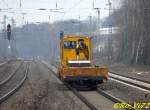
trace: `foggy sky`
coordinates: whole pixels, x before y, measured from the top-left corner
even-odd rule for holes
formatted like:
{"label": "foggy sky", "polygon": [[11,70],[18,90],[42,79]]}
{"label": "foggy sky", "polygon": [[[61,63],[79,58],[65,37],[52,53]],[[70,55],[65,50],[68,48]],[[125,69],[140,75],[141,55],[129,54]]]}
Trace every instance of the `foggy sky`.
{"label": "foggy sky", "polygon": [[[20,0],[0,0],[0,5],[1,9],[13,8],[5,12],[3,9],[0,13],[0,22],[4,21],[3,20],[3,16],[6,15],[7,15],[7,22],[9,23],[11,18],[13,17],[15,20],[17,25],[20,25],[26,22],[53,22],[58,20],[77,19],[83,20],[88,18],[88,16],[97,16],[97,14],[96,10],[93,10],[93,1],[94,1],[94,7],[103,8],[108,8],[108,0],[26,0],[21,0],[21,9],[20,6]],[[64,8],[59,11],[64,12],[65,12],[65,14],[63,13],[50,12],[49,10],[45,10],[45,11],[38,10],[39,8],[54,9],[56,8],[56,1],[57,3],[57,8]],[[101,9],[101,18],[108,16],[108,10]],[[118,5],[121,0],[111,0],[113,3],[113,7],[117,8],[120,5]],[[23,15],[20,13],[27,13],[24,15],[24,19],[23,20]],[[14,12],[15,13],[12,13],[10,12]]]}

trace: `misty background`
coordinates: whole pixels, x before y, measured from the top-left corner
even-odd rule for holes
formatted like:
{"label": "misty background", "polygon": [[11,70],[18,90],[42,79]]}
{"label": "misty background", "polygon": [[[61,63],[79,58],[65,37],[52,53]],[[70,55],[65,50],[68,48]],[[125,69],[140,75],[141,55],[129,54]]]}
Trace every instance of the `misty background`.
{"label": "misty background", "polygon": [[[16,27],[12,30],[16,45],[16,56],[25,59],[31,59],[38,57],[42,59],[46,58],[47,59],[59,59],[59,32],[63,30],[65,34],[78,34],[76,35],[83,34],[92,37],[93,41],[93,54],[95,59],[100,59],[106,60],[110,62],[121,62],[131,64],[149,65],[150,63],[150,35],[149,27],[150,11],[149,9],[150,3],[148,0],[124,0],[120,8],[112,10],[109,16],[104,18],[100,20],[100,25],[98,25],[98,18],[95,16],[89,16],[84,20],[74,19],[62,20],[56,21],[52,23],[48,22],[42,23],[27,23],[20,27]],[[0,40],[0,55],[2,59],[5,56],[8,42],[6,44],[5,32],[1,29]]]}

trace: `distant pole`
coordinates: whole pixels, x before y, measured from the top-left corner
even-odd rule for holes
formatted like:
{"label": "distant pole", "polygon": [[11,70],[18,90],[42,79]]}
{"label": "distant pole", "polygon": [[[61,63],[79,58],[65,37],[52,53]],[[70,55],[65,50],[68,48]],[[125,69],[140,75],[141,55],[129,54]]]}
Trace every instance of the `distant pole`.
{"label": "distant pole", "polygon": [[25,17],[26,13],[22,13],[22,25],[24,25],[25,21]]}
{"label": "distant pole", "polygon": [[99,30],[100,26],[100,9],[102,8],[94,8],[97,12],[98,18],[97,23],[97,27]]}
{"label": "distant pole", "polygon": [[3,23],[4,23],[3,26],[3,31],[4,43],[4,48],[3,46],[4,50],[3,48],[4,52],[3,50],[4,56],[4,58],[7,58],[7,44],[6,39],[7,41],[6,34],[6,22],[7,16],[5,14],[3,20],[4,20]]}
{"label": "distant pole", "polygon": [[49,14],[48,18],[49,20],[49,25],[51,22],[51,16]]}
{"label": "distant pole", "polygon": [[98,30],[100,27],[100,9],[99,7],[97,11],[98,13]]}
{"label": "distant pole", "polygon": [[24,17],[25,13],[22,13],[22,25],[24,25]]}
{"label": "distant pole", "polygon": [[90,14],[89,19],[90,27],[92,24],[92,16]]}
{"label": "distant pole", "polygon": [[99,39],[101,34],[100,33],[101,26],[100,25],[100,9],[102,8],[94,8],[97,12],[98,16],[97,25],[97,29],[98,33],[96,41],[97,43],[96,42],[97,48],[97,57],[99,54],[99,42],[100,44]]}
{"label": "distant pole", "polygon": [[108,38],[108,49],[109,47],[108,51],[109,49],[108,54],[108,59],[111,60],[112,56],[112,45],[113,47],[112,42],[112,28],[110,16],[111,16],[112,4],[110,1],[111,0],[108,0],[109,14],[109,20],[110,18],[109,27],[109,32],[110,38]]}
{"label": "distant pole", "polygon": [[13,31],[12,36],[12,46],[11,50],[12,48],[12,53],[13,57],[17,57],[18,54],[16,46],[15,32],[15,30],[14,29],[16,25],[15,22],[15,21],[12,17],[11,22],[12,20],[12,27]]}
{"label": "distant pole", "polygon": [[81,33],[81,21],[80,23],[81,19],[80,21],[80,15],[78,16],[79,22],[79,36]]}
{"label": "distant pole", "polygon": [[[111,14],[112,6],[112,2],[111,4],[110,0],[108,0],[109,11],[109,19],[111,15],[110,14]],[[112,22],[109,22],[109,26],[110,30],[109,31],[110,35],[112,35],[112,25],[110,23]],[[110,19],[110,21],[111,21],[111,20]]]}
{"label": "distant pole", "polygon": [[20,0],[20,9],[22,6],[22,1]]}
{"label": "distant pole", "polygon": [[80,22],[80,15],[78,17]]}
{"label": "distant pole", "polygon": [[90,27],[89,25],[89,30],[90,32],[89,33],[91,37],[92,33],[92,16],[90,14],[89,19],[89,23]]}
{"label": "distant pole", "polygon": [[98,28],[99,32],[98,43],[98,55],[102,53],[101,52],[99,45],[100,47],[99,43],[100,44],[101,31],[100,20],[100,8],[97,10],[98,14]]}
{"label": "distant pole", "polygon": [[58,5],[56,1],[56,10],[58,7]]}
{"label": "distant pole", "polygon": [[4,15],[4,23],[3,27],[5,32],[6,32],[6,21],[7,17],[8,16]]}

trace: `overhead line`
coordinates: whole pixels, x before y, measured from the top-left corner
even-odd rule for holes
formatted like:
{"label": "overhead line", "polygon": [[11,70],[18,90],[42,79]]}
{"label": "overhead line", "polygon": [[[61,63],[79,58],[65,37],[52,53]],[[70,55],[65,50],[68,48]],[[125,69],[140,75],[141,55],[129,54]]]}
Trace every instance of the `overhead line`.
{"label": "overhead line", "polygon": [[79,2],[78,3],[74,5],[66,11],[62,17],[62,20],[64,18],[66,14],[70,11],[76,6],[80,4],[83,0],[79,0]]}
{"label": "overhead line", "polygon": [[9,8],[8,4],[4,1],[6,0],[2,0],[2,2],[7,6],[5,7]]}
{"label": "overhead line", "polygon": [[19,3],[18,0],[15,0],[18,6]]}

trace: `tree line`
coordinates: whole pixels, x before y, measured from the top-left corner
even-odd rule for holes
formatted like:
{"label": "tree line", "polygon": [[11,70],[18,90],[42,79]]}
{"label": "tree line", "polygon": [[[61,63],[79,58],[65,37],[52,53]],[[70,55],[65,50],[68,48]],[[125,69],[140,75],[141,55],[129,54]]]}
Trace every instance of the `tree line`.
{"label": "tree line", "polygon": [[113,24],[121,29],[119,29],[119,33],[118,35],[114,37],[113,41],[116,41],[115,48],[118,50],[113,53],[113,56],[118,56],[114,58],[116,59],[114,60],[121,61],[126,61],[127,63],[134,64],[138,64],[149,65],[150,63],[150,21],[150,1],[148,0],[124,0],[122,4],[121,8],[114,10],[112,14],[111,15],[115,20],[115,24]]}

